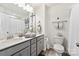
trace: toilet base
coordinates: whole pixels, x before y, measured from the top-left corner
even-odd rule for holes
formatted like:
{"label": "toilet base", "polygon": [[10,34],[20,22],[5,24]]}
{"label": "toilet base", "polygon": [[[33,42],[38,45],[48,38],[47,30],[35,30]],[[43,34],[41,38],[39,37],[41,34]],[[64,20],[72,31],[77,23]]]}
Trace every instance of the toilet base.
{"label": "toilet base", "polygon": [[62,56],[70,56],[69,53],[64,53],[66,52],[62,53]]}

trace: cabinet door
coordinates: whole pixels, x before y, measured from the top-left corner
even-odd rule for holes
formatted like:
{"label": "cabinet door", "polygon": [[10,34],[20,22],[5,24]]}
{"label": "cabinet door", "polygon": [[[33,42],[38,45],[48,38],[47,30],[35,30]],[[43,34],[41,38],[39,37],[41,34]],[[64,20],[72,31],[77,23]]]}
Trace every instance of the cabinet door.
{"label": "cabinet door", "polygon": [[37,43],[36,42],[36,38],[35,38],[31,40],[31,44]]}
{"label": "cabinet door", "polygon": [[18,45],[11,48],[13,53],[17,53],[16,52],[21,50],[26,47],[30,46],[30,41],[28,41],[23,43],[22,43]]}
{"label": "cabinet door", "polygon": [[37,56],[41,51],[40,47],[41,45],[41,41],[38,41],[37,44]]}
{"label": "cabinet door", "polygon": [[30,56],[30,46],[25,49],[21,51],[23,57],[24,56]]}
{"label": "cabinet door", "polygon": [[43,50],[44,48],[44,41],[43,37],[40,41],[40,49]]}
{"label": "cabinet door", "polygon": [[35,50],[32,54],[31,52],[31,56],[36,56],[36,52]]}
{"label": "cabinet door", "polygon": [[21,51],[15,54],[14,56],[30,56],[30,46]]}
{"label": "cabinet door", "polygon": [[35,43],[31,45],[31,52],[32,54],[35,50],[36,52],[36,43]]}
{"label": "cabinet door", "polygon": [[37,42],[37,56],[44,48],[44,39],[41,39],[41,40]]}

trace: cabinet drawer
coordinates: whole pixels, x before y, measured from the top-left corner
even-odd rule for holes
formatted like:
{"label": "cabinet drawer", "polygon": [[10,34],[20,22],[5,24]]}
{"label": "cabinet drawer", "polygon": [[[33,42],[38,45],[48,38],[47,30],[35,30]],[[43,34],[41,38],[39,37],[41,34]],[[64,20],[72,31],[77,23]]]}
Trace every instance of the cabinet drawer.
{"label": "cabinet drawer", "polygon": [[37,41],[42,40],[40,39],[44,39],[44,35],[37,37]]}
{"label": "cabinet drawer", "polygon": [[35,38],[31,40],[31,44],[36,43],[36,38]]}
{"label": "cabinet drawer", "polygon": [[0,56],[9,56],[13,53],[11,48],[5,50],[4,51],[0,51]]}
{"label": "cabinet drawer", "polygon": [[13,54],[14,53],[30,45],[30,41],[26,41],[28,42],[25,42],[16,46],[11,48],[13,50]]}
{"label": "cabinet drawer", "polygon": [[31,52],[32,54],[35,50],[36,52],[36,44],[37,43],[31,45]]}
{"label": "cabinet drawer", "polygon": [[15,54],[14,56],[30,56],[30,47],[28,47],[23,50]]}
{"label": "cabinet drawer", "polygon": [[30,56],[30,46],[21,51],[23,57],[24,56]]}
{"label": "cabinet drawer", "polygon": [[30,41],[29,41],[22,43],[15,46],[9,48],[0,52],[0,55],[3,56],[9,56],[13,54],[22,49],[30,45]]}

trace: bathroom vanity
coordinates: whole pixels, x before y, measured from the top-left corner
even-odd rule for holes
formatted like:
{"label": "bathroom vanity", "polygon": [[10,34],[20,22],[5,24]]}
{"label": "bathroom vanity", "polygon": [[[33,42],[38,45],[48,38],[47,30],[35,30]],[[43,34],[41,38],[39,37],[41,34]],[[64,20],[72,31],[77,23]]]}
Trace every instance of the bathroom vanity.
{"label": "bathroom vanity", "polygon": [[[40,25],[40,29],[41,27],[42,29],[41,22],[38,27],[36,22],[36,17],[35,13],[31,13],[27,12],[29,13],[26,12],[27,15],[25,17],[21,17],[17,15],[16,16],[11,14],[9,14],[5,12],[0,12],[0,56],[35,56],[39,55],[39,54],[44,48],[44,35],[42,34],[41,33],[43,33],[41,28],[40,30],[39,27]],[[1,5],[5,5],[5,6],[9,4],[0,4]],[[39,30],[38,32],[37,27]],[[33,34],[34,36],[35,37],[32,36]],[[32,38],[30,38],[30,37],[34,37]],[[15,14],[17,13],[12,13]],[[38,34],[40,35],[35,35]],[[29,37],[28,39],[27,37],[28,37]],[[40,31],[40,34],[39,32]],[[18,37],[20,38],[17,38]]]}
{"label": "bathroom vanity", "polygon": [[8,40],[1,42],[0,43],[0,56],[35,56],[39,55],[39,54],[44,48],[44,35],[42,34],[38,35],[36,37],[32,38],[19,39],[15,40]]}

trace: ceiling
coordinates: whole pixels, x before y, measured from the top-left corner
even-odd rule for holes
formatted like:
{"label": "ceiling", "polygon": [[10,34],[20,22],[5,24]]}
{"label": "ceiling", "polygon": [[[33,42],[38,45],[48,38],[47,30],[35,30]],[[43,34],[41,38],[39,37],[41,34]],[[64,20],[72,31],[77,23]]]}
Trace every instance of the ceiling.
{"label": "ceiling", "polygon": [[[75,4],[73,3],[25,3],[30,5],[34,8],[37,8],[42,5],[46,5],[47,7],[58,6],[71,6]],[[16,5],[15,5],[12,3],[0,3],[0,6],[2,6],[6,8],[14,10],[18,10],[19,13],[23,12],[21,13],[26,13],[28,12],[24,10]]]}
{"label": "ceiling", "polygon": [[[6,10],[10,10],[10,11],[15,13],[20,17],[26,17],[28,14],[28,12],[24,10],[22,9],[24,8],[18,7],[19,6],[12,3],[0,3],[0,7],[6,8],[4,9]],[[40,6],[44,5],[48,7],[57,6],[61,6],[65,7],[63,6],[70,7],[75,4],[73,3],[25,3],[31,5],[34,9],[38,9]]]}
{"label": "ceiling", "polygon": [[39,8],[40,6],[44,5],[48,7],[53,7],[60,6],[61,7],[72,8],[72,6],[76,3],[29,3],[35,10]]}
{"label": "ceiling", "polygon": [[12,3],[0,3],[0,7],[4,8],[7,13],[7,11],[8,9],[10,13],[11,12],[14,16],[15,14],[19,17],[26,17],[28,14],[28,12],[24,10],[20,7],[17,7],[19,6]]}

